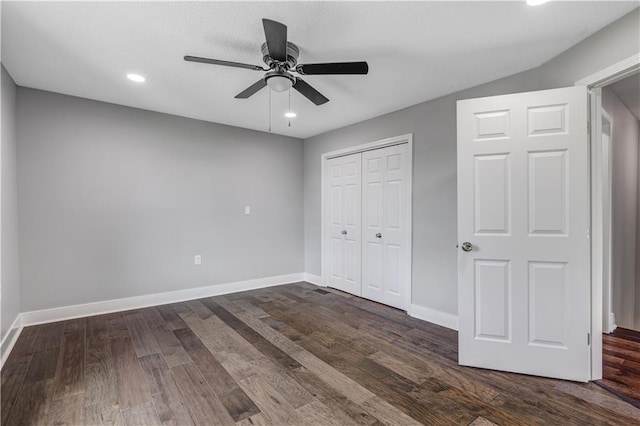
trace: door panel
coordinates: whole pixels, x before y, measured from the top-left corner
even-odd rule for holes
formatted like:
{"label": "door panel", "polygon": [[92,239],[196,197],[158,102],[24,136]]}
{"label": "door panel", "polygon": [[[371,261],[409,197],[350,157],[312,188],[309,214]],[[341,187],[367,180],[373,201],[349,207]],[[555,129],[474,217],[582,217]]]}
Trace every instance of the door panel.
{"label": "door panel", "polygon": [[331,255],[330,277],[331,281],[336,280],[342,280],[343,274],[343,242],[341,238],[331,237],[330,244],[329,246]]}
{"label": "door panel", "polygon": [[407,309],[410,289],[410,276],[406,272],[406,265],[410,263],[408,241],[410,241],[410,192],[408,188],[408,144],[402,144],[362,153],[362,179],[365,190],[363,194],[363,205],[366,209],[363,213],[363,282],[362,295],[369,299],[402,309]]}
{"label": "door panel", "polygon": [[587,93],[584,87],[569,88],[458,101],[458,233],[460,242],[472,242],[472,251],[459,251],[459,363],[465,365],[582,381],[590,378],[588,335],[590,328],[590,304],[589,183],[587,117]]}
{"label": "door panel", "polygon": [[[359,249],[359,241],[355,241],[353,236],[345,236],[343,243],[345,249],[344,264],[344,280],[346,285],[351,286],[359,285],[360,266]],[[352,293],[356,295],[360,293]]]}
{"label": "door panel", "polygon": [[565,313],[567,309],[566,290],[566,263],[559,262],[555,263],[549,262],[529,262],[529,314],[530,336],[529,343],[534,345],[555,346],[566,349],[566,324]]}
{"label": "door panel", "polygon": [[330,260],[327,282],[329,286],[357,295],[361,295],[361,153],[326,160],[327,174],[329,178],[327,199],[328,205],[325,210],[329,214],[327,236],[328,240],[326,257]]}
{"label": "door panel", "polygon": [[554,151],[532,152],[528,153],[529,167],[528,189],[529,197],[529,234],[547,234],[566,235],[568,203],[567,194],[567,166],[568,154],[566,150],[556,150]]}
{"label": "door panel", "polygon": [[367,189],[363,194],[363,205],[367,209],[363,213],[363,246],[364,246],[362,266],[364,279],[362,285],[362,293],[363,297],[383,303],[384,297],[385,247],[382,239],[374,236],[384,231],[385,190],[384,168],[386,167],[385,163],[384,148],[363,153],[363,168],[362,172],[363,184]]}
{"label": "door panel", "polygon": [[475,336],[479,339],[510,341],[511,319],[511,308],[510,291],[511,283],[510,262],[497,260],[475,260],[475,305],[476,323]]}
{"label": "door panel", "polygon": [[376,241],[377,242],[366,242],[366,252],[365,256],[367,263],[370,266],[366,269],[363,269],[365,275],[363,278],[364,285],[371,290],[366,290],[363,292],[365,297],[372,291],[382,291],[383,256],[383,248],[382,244]]}
{"label": "door panel", "polygon": [[509,193],[509,156],[505,154],[497,155],[478,155],[474,157],[475,184],[474,189],[474,207],[475,217],[474,228],[476,234],[509,234],[510,215],[509,208],[510,204]]}
{"label": "door panel", "polygon": [[386,211],[386,226],[387,230],[391,229],[396,230],[400,230],[402,226],[402,211],[403,207],[402,203],[403,179],[398,179],[396,180],[387,180],[386,185],[385,201]]}
{"label": "door panel", "polygon": [[402,246],[390,243],[385,244],[385,252],[386,258],[384,263],[385,269],[385,282],[384,280],[386,295],[386,300],[391,300],[401,295],[401,266],[403,253]]}

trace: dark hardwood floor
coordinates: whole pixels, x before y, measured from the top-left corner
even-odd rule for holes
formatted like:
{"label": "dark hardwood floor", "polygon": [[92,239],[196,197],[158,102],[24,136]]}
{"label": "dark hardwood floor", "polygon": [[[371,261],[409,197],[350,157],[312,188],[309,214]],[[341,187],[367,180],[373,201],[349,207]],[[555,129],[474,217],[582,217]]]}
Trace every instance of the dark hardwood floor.
{"label": "dark hardwood floor", "polygon": [[640,411],[595,384],[582,384],[462,367],[457,364],[457,332],[417,320],[397,310],[334,291],[325,291],[305,282],[235,294],[25,328],[2,371],[1,405],[2,425],[54,424],[209,425],[383,425],[480,425],[557,424],[561,425],[612,424],[627,425],[640,423]]}
{"label": "dark hardwood floor", "polygon": [[599,382],[602,386],[616,394],[621,394],[622,397],[630,398],[629,402],[640,408],[640,332],[635,331],[622,328],[617,328],[612,334],[603,334],[603,379]]}

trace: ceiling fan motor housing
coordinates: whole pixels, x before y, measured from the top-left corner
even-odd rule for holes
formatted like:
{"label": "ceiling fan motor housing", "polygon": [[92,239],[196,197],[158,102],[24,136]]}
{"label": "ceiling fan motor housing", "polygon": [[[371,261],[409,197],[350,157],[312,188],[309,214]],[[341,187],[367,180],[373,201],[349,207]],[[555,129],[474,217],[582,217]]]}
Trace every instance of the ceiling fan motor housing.
{"label": "ceiling fan motor housing", "polygon": [[299,49],[294,43],[287,41],[287,59],[285,63],[281,63],[272,59],[269,55],[268,50],[267,44],[266,42],[262,44],[261,49],[263,56],[263,60],[267,66],[272,69],[279,68],[278,65],[287,70],[290,69],[294,69],[298,59],[299,55]]}

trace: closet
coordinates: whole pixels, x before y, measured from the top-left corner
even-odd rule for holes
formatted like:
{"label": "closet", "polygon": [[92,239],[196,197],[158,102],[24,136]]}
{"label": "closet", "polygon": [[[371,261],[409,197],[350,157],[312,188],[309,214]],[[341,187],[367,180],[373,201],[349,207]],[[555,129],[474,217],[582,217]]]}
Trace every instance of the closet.
{"label": "closet", "polygon": [[323,182],[324,200],[323,206],[324,224],[324,281],[328,286],[381,303],[406,310],[409,306],[411,283],[411,162],[409,142],[343,155],[329,156],[323,160],[325,169]]}

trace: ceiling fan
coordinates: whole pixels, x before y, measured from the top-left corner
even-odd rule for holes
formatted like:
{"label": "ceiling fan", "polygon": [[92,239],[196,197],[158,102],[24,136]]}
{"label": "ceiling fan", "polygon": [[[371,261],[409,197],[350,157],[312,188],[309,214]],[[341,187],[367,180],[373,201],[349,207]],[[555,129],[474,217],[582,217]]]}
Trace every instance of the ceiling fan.
{"label": "ceiling fan", "polygon": [[319,63],[313,64],[298,64],[299,49],[295,44],[287,40],[287,25],[268,19],[262,19],[266,40],[262,45],[263,60],[268,68],[260,66],[229,61],[190,56],[184,56],[185,61],[234,67],[266,72],[262,78],[234,97],[240,99],[246,99],[253,95],[266,86],[277,92],[283,92],[288,90],[292,87],[316,105],[322,105],[330,100],[327,98],[294,73],[301,75],[327,75],[368,74],[368,63],[363,61],[356,62]]}

